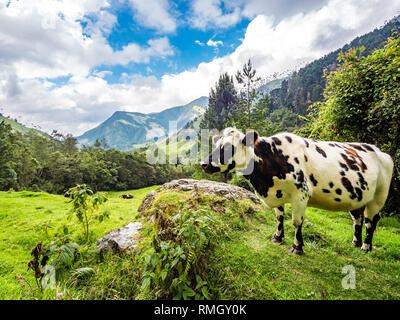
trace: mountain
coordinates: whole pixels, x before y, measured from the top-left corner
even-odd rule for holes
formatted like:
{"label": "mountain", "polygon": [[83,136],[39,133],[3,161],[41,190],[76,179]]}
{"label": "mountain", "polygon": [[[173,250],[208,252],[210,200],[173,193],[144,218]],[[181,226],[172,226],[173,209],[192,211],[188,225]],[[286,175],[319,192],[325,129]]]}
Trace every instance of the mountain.
{"label": "mountain", "polygon": [[[112,116],[95,128],[88,131],[77,138],[80,145],[90,145],[94,144],[96,140],[104,138],[110,147],[123,151],[129,151],[159,139],[163,138],[177,130],[181,129],[189,122],[202,115],[207,107],[208,101],[208,97],[201,97],[187,104],[167,109],[157,113],[152,113],[146,114],[135,112],[129,112],[117,111]],[[177,121],[177,129],[170,132],[169,125],[169,121]]]}
{"label": "mountain", "polygon": [[0,122],[5,122],[5,123],[10,125],[13,131],[18,132],[25,135],[35,135],[50,139],[52,138],[47,134],[46,133],[36,129],[30,128],[24,125],[19,123],[15,120],[12,119],[8,117],[6,117],[0,114]]}
{"label": "mountain", "polygon": [[272,104],[269,109],[272,111],[278,109],[282,109],[289,110],[295,114],[306,115],[308,106],[316,102],[323,100],[323,92],[325,85],[324,70],[331,72],[337,68],[337,59],[340,53],[349,51],[351,48],[365,46],[365,51],[361,54],[364,56],[368,55],[374,50],[383,47],[389,36],[398,37],[400,28],[400,15],[389,21],[383,26],[356,38],[341,48],[330,53],[319,59],[315,60],[291,75],[290,79],[285,79],[281,84],[279,88],[273,89],[270,93]]}

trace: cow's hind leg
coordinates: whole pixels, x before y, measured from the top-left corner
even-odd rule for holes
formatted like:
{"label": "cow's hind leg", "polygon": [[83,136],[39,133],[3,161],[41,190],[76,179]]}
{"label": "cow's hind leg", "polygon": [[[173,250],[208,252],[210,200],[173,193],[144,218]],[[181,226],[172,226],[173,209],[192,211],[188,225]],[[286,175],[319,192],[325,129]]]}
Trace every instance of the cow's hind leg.
{"label": "cow's hind leg", "polygon": [[356,210],[350,211],[351,216],[353,221],[354,230],[354,234],[352,243],[351,244],[356,247],[361,247],[362,245],[362,230],[364,217],[364,213],[365,207]]}
{"label": "cow's hind leg", "polygon": [[292,203],[292,222],[295,228],[294,244],[290,250],[293,254],[301,255],[305,252],[303,252],[303,248],[304,244],[302,234],[302,227],[304,219],[304,216],[307,204],[304,202],[298,202],[296,203]]}
{"label": "cow's hind leg", "polygon": [[275,208],[275,214],[278,222],[277,226],[277,230],[275,231],[274,235],[271,240],[273,241],[271,242],[281,243],[283,242],[284,232],[284,208],[282,205],[281,207]]}
{"label": "cow's hind leg", "polygon": [[375,212],[374,207],[375,206],[370,206],[368,204],[364,213],[365,217],[365,222],[366,234],[363,245],[362,245],[361,249],[367,252],[372,250],[372,243],[373,235],[376,229],[378,221],[380,220],[380,216],[379,212]]}

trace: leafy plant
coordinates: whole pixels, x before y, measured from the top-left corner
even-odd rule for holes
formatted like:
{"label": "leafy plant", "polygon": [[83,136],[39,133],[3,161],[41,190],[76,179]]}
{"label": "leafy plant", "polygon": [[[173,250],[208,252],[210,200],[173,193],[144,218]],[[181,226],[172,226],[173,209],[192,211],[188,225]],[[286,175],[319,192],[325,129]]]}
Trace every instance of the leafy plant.
{"label": "leafy plant", "polygon": [[70,241],[69,237],[63,237],[52,242],[48,245],[44,245],[40,241],[31,252],[33,259],[28,264],[28,270],[32,269],[35,274],[35,279],[38,287],[43,290],[49,282],[60,280],[70,268],[78,256],[79,254],[78,245]]}
{"label": "leafy plant", "polygon": [[194,210],[186,208],[181,208],[176,215],[169,219],[159,217],[155,227],[155,234],[153,240],[153,247],[144,258],[145,265],[142,284],[142,290],[146,290],[150,288],[155,288],[157,296],[164,297],[173,297],[173,299],[210,299],[211,297],[209,284],[206,280],[206,259],[207,261],[206,249],[210,251],[215,239],[215,232],[213,227],[214,221],[209,215],[206,210]]}
{"label": "leafy plant", "polygon": [[87,243],[89,236],[89,227],[92,222],[96,220],[100,222],[109,217],[109,212],[106,210],[100,212],[100,207],[109,200],[107,198],[103,193],[99,193],[93,194],[93,191],[85,185],[77,185],[77,186],[68,190],[68,194],[71,200],[73,207],[70,213],[75,215],[82,224],[86,241]]}

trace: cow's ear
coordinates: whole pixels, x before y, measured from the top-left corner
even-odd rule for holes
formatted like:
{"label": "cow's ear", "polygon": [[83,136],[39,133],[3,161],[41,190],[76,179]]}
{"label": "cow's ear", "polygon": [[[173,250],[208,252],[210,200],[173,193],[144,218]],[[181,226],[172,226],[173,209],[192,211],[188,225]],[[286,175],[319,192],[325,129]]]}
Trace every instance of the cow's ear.
{"label": "cow's ear", "polygon": [[259,134],[258,132],[254,130],[249,130],[251,131],[248,131],[242,141],[243,145],[248,146],[254,146],[254,145],[257,140],[259,136]]}
{"label": "cow's ear", "polygon": [[215,146],[216,142],[220,139],[220,136],[218,135],[214,135],[212,138],[212,142]]}

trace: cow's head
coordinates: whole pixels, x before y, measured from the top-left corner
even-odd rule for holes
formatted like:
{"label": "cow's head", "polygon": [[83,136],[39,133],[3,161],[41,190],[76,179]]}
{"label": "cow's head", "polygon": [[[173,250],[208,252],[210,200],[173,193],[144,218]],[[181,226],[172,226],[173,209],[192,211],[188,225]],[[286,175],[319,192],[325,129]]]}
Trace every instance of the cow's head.
{"label": "cow's head", "polygon": [[254,153],[254,146],[259,136],[258,132],[253,130],[248,131],[246,135],[235,128],[227,128],[223,130],[222,136],[213,136],[213,144],[215,147],[211,154],[204,159],[201,164],[202,168],[205,172],[210,174],[218,172],[232,172],[236,170],[246,170],[251,162],[252,159],[258,158]]}

